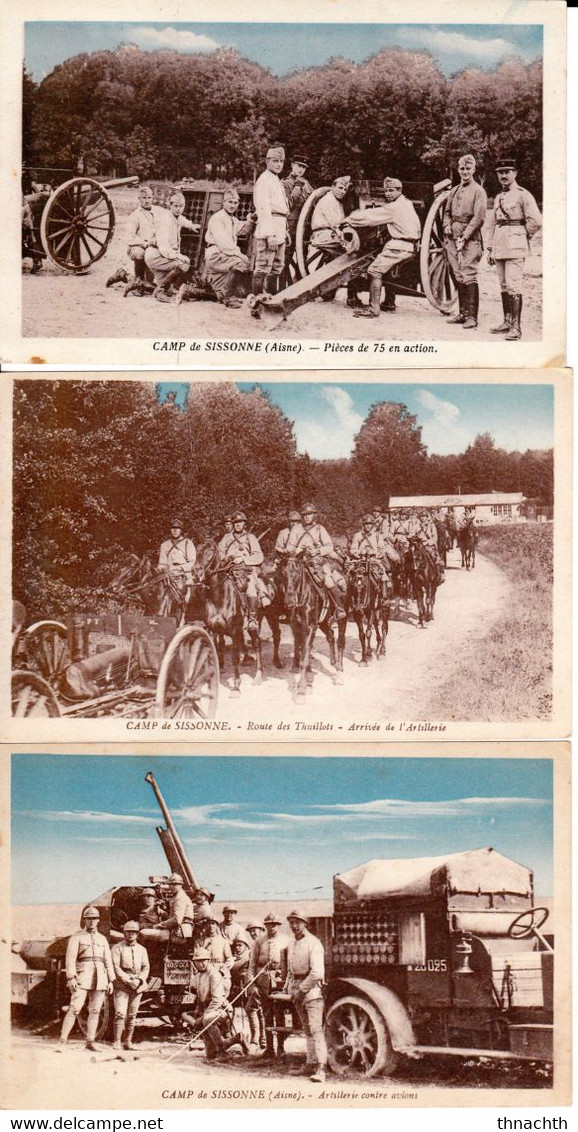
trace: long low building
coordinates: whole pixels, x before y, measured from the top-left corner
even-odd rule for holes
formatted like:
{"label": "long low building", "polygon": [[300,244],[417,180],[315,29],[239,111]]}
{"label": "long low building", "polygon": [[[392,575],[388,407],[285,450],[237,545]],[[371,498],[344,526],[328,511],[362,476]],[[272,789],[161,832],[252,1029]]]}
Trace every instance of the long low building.
{"label": "long low building", "polygon": [[390,497],[389,505],[390,509],[401,508],[412,510],[437,508],[445,510],[453,507],[458,515],[466,506],[476,506],[476,518],[479,524],[484,525],[527,521],[523,506],[525,498],[522,492],[511,493],[499,492],[461,495],[424,495],[404,497],[398,496]]}

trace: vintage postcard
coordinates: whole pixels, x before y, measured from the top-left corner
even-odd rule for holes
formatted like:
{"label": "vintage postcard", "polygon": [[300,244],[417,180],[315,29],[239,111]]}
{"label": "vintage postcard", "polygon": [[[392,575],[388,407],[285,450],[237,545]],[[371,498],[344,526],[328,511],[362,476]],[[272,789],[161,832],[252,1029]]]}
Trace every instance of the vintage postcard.
{"label": "vintage postcard", "polygon": [[0,359],[7,364],[142,364],[189,368],[268,367],[365,369],[461,366],[552,366],[565,362],[565,4],[557,0],[481,3],[413,1],[399,8],[373,0],[360,11],[347,0],[301,1],[243,8],[221,1],[206,22],[184,22],[181,6],[143,0],[138,10],[104,0],[95,21],[76,0],[28,0],[5,16],[0,90],[4,107],[2,144],[12,175],[0,203],[6,226],[1,271],[4,323]]}
{"label": "vintage postcard", "polygon": [[5,378],[1,392],[6,447],[2,481],[13,486],[5,509],[2,575],[4,656],[1,721],[2,735],[15,741],[140,740],[266,741],[551,738],[569,733],[571,374],[551,371],[395,374],[367,373],[363,383],[343,382],[343,375],[263,374],[258,384],[232,374],[172,383],[165,374]]}
{"label": "vintage postcard", "polygon": [[562,744],[533,744],[444,746],[434,758],[426,743],[385,749],[377,744],[350,745],[338,758],[333,744],[304,745],[299,757],[285,757],[281,747],[226,748],[209,757],[169,746],[142,747],[3,749],[2,768],[6,788],[11,767],[11,910],[5,881],[3,967],[12,971],[12,1030],[6,1035],[3,1104],[31,1109],[121,1108],[170,1110],[233,1107],[311,1108],[527,1107],[569,1104],[571,1052],[570,840],[570,749]]}

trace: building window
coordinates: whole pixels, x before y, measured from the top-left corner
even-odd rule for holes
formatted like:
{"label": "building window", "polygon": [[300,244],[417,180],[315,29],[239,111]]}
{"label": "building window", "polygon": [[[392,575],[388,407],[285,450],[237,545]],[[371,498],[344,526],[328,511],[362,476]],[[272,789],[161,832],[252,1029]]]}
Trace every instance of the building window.
{"label": "building window", "polygon": [[495,516],[499,517],[506,516],[511,517],[512,513],[512,504],[495,504],[491,506],[491,513]]}

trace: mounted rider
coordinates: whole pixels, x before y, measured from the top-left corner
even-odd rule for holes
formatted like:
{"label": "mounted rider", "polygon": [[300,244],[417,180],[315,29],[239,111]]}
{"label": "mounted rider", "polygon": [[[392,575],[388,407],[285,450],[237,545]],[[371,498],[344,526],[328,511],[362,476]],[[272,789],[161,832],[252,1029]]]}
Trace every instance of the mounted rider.
{"label": "mounted rider", "polygon": [[427,551],[438,572],[438,585],[440,585],[445,581],[444,574],[444,564],[439,551],[437,529],[428,508],[422,508],[415,517],[414,537],[418,538]]}
{"label": "mounted rider", "polygon": [[380,535],[383,540],[385,548],[385,552],[389,565],[390,572],[392,567],[400,564],[401,558],[399,553],[395,545],[393,533],[394,513],[375,504],[372,510],[372,515],[375,525],[376,532]]}
{"label": "mounted rider", "polygon": [[[371,575],[381,588],[383,598],[387,599],[391,589],[390,556],[391,551],[386,545],[385,540],[377,528],[373,514],[368,513],[362,517],[361,529],[353,535],[349,551],[351,561],[351,569],[355,569],[355,565],[362,561],[367,562]],[[394,549],[397,561],[400,557]]]}
{"label": "mounted rider", "polygon": [[265,559],[258,539],[247,528],[247,515],[242,511],[237,511],[233,516],[233,530],[225,534],[217,546],[223,562],[232,562],[235,582],[243,598],[246,597],[248,629],[258,629],[258,614],[259,608],[270,604],[271,598],[268,590],[259,572],[259,568]]}
{"label": "mounted rider", "polygon": [[344,619],[347,615],[343,602],[343,592],[338,583],[344,576],[331,564],[330,559],[335,557],[335,550],[333,542],[328,532],[318,521],[318,510],[313,504],[308,503],[301,510],[301,523],[294,523],[284,549],[286,555],[304,555],[312,576],[317,584],[324,587],[326,594],[334,608],[338,619]]}
{"label": "mounted rider", "polygon": [[192,583],[192,571],[196,561],[196,549],[192,540],[184,535],[184,524],[181,517],[172,518],[170,530],[170,537],[161,544],[159,553],[158,568],[177,589],[180,600],[188,600]]}
{"label": "mounted rider", "polygon": [[300,534],[303,528],[302,525],[301,514],[298,510],[293,509],[288,512],[287,519],[288,525],[280,530],[275,544],[274,553],[276,558],[280,558],[287,553],[287,546],[291,539],[298,525],[300,528]]}
{"label": "mounted rider", "polygon": [[470,526],[475,526],[476,522],[476,509],[475,505],[466,505],[463,510],[463,511],[458,520],[458,529],[463,530]]}

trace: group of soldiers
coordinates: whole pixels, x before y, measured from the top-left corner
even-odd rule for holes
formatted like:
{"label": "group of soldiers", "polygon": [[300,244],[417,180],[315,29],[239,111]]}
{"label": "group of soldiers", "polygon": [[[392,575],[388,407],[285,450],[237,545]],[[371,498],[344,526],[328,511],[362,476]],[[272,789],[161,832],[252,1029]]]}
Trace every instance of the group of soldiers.
{"label": "group of soldiers", "polygon": [[[314,580],[324,591],[338,620],[346,618],[345,594],[349,572],[362,560],[370,562],[373,575],[381,582],[384,600],[391,595],[393,572],[402,567],[411,539],[416,538],[423,544],[437,571],[439,585],[444,579],[445,532],[452,542],[460,526],[475,520],[475,507],[466,507],[456,512],[451,506],[444,515],[441,509],[383,508],[377,504],[363,516],[359,529],[355,531],[346,549],[339,546],[319,519],[318,509],[310,502],[288,512],[286,525],[278,532],[274,548],[274,566],[277,571],[286,557],[303,555]],[[259,608],[271,603],[272,592],[261,571],[265,558],[259,538],[249,530],[245,511],[237,511],[224,517],[224,532],[218,543],[221,564],[230,564],[233,573],[244,573],[242,589],[250,628],[255,626]],[[192,585],[197,553],[194,541],[184,533],[184,521],[176,516],[171,523],[170,536],[160,545],[158,569],[185,586]]]}
{"label": "group of soldiers", "polygon": [[[314,191],[305,175],[309,164],[304,154],[294,154],[288,175],[282,177],[286,151],[276,144],[266,152],[266,166],[253,187],[253,209],[243,222],[236,216],[241,199],[235,187],[225,188],[222,208],[211,216],[204,235],[205,249],[202,278],[189,282],[190,259],[179,250],[182,229],[199,233],[200,227],[184,217],[185,199],[180,189],[172,191],[167,208],[154,207],[152,190],[144,184],[139,190],[139,206],[129,218],[127,253],[135,271],[132,279],[121,265],[107,281],[107,286],[125,281],[124,295],[150,292],[161,302],[212,297],[229,307],[240,307],[247,295],[252,316],[260,318],[259,296],[276,294],[290,283],[289,266],[295,247],[298,219],[304,203]],[[352,188],[351,177],[341,173],[315,204],[312,212],[310,250],[322,252],[324,259],[344,254],[343,224],[351,228],[384,227],[387,231],[386,243],[368,268],[369,304],[360,301],[361,279],[351,279],[347,286],[347,303],[356,317],[378,318],[381,312],[395,313],[395,289],[389,281],[392,270],[416,255],[421,237],[421,223],[412,202],[404,196],[400,178],[388,176],[384,180],[384,202],[346,212],[343,202]],[[522,291],[525,259],[530,253],[530,240],[542,224],[535,198],[517,183],[516,161],[507,157],[495,166],[501,190],[496,194],[488,228],[487,261],[497,269],[504,319],[490,331],[512,341],[521,338]],[[478,272],[484,249],[482,235],[487,213],[487,193],[474,178],[476,163],[474,156],[466,153],[458,161],[459,182],[450,192],[443,211],[444,248],[457,286],[459,310],[447,319],[470,331],[478,326],[479,295]],[[251,235],[251,255],[240,249],[238,239]]]}
{"label": "group of soldiers", "polygon": [[[69,937],[65,965],[70,1001],[63,1021],[58,1049],[65,1049],[80,1012],[87,1002],[86,1049],[97,1051],[96,1037],[100,1015],[107,994],[114,996],[114,1050],[134,1050],[133,1036],[143,993],[147,990],[150,974],[147,942],[178,943],[192,961],[190,987],[194,1000],[192,1008],[181,1014],[182,1024],[203,1040],[208,1061],[226,1054],[231,1047],[239,1046],[244,1056],[254,1055],[270,1061],[283,1056],[286,1009],[306,1037],[306,1062],[302,1071],[316,1081],[325,1081],[327,1052],[323,1028],[324,949],[320,940],[308,931],[308,917],[298,908],[288,915],[289,934],[282,931],[283,920],[272,910],[262,920],[252,919],[245,925],[236,920],[237,908],[227,904],[220,920],[212,909],[212,894],[204,887],[186,891],[182,875],[173,872],[168,880],[168,897],[165,903],[153,886],[142,888],[139,919],[126,921],[112,946],[99,930],[99,910],[91,904],[82,911],[81,930]],[[248,1023],[249,1039],[234,1025],[235,1007],[242,1006]]]}

